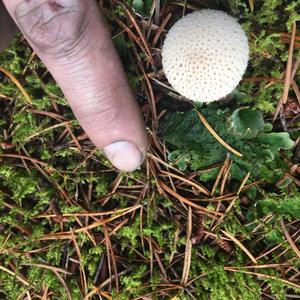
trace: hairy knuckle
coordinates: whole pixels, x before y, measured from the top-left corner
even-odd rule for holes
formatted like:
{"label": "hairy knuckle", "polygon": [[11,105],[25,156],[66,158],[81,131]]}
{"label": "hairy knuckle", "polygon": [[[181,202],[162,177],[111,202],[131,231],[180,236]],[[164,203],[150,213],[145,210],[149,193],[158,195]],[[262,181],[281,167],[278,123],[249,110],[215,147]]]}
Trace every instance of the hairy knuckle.
{"label": "hairy knuckle", "polygon": [[67,52],[74,47],[81,37],[88,22],[87,13],[87,3],[90,1],[82,0],[58,0],[54,1],[28,0],[23,0],[16,8],[15,14],[19,26],[31,43],[38,48],[39,51],[55,54],[62,51]]}

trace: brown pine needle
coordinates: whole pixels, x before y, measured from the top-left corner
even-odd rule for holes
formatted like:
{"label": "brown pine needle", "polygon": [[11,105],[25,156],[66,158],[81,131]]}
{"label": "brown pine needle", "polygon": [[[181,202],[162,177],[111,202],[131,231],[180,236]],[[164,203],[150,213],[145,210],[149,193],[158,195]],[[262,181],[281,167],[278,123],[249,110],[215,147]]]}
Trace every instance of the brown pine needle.
{"label": "brown pine needle", "polygon": [[254,0],[248,0],[251,12],[252,14],[254,10]]}
{"label": "brown pine needle", "polygon": [[30,286],[30,284],[21,276],[8,269],[1,265],[0,266],[0,270],[1,270],[17,278],[19,281],[27,286]]}
{"label": "brown pine needle", "polygon": [[192,202],[183,197],[174,191],[165,184],[164,183],[160,181],[160,184],[163,189],[168,193],[170,194],[178,200],[183,203],[193,207],[201,211],[203,211],[210,214],[221,216],[225,215],[224,214],[219,212],[207,209],[206,208]]}
{"label": "brown pine needle", "polygon": [[44,134],[44,133],[60,127],[66,126],[72,123],[74,121],[65,121],[67,122],[62,122],[51,126],[42,130],[31,135],[27,137],[24,141],[27,142],[39,136],[40,135]]}
{"label": "brown pine needle", "polygon": [[296,31],[296,23],[294,23],[292,29],[291,40],[289,49],[287,65],[286,70],[283,95],[282,101],[284,105],[287,102],[289,87],[290,89],[291,79],[292,66],[293,58],[293,54],[294,46]]}
{"label": "brown pine needle", "polygon": [[80,248],[78,244],[75,236],[73,230],[70,231],[73,244],[77,255],[80,263],[80,277],[82,285],[82,286],[84,289],[84,294],[87,295],[88,293],[88,288],[86,276],[83,263],[82,256],[80,250]]}
{"label": "brown pine needle", "polygon": [[68,299],[68,300],[72,300],[72,297],[68,287],[65,281],[59,273],[58,271],[53,270],[53,271],[61,283],[64,287],[66,291]]}
{"label": "brown pine needle", "polygon": [[293,53],[295,40],[296,30],[296,23],[294,22],[292,29],[291,39],[290,44],[288,55],[288,59],[286,69],[285,75],[284,88],[282,96],[279,101],[274,114],[273,119],[273,123],[277,118],[280,111],[281,111],[282,105],[286,103],[288,98],[289,90],[292,82],[292,67]]}
{"label": "brown pine needle", "polygon": [[49,265],[33,263],[22,263],[22,265],[26,266],[37,267],[47,269],[58,272],[65,274],[71,275],[72,273],[67,271],[67,270],[61,268],[55,267]]}
{"label": "brown pine needle", "polygon": [[199,117],[203,124],[207,129],[214,137],[215,139],[227,149],[234,154],[240,157],[243,157],[243,155],[239,152],[226,143],[215,131],[209,124],[206,120],[204,116],[197,110],[195,110],[197,113]]}
{"label": "brown pine needle", "polygon": [[4,73],[18,88],[23,95],[25,99],[26,102],[31,105],[32,103],[32,101],[30,97],[24,88],[21,84],[16,78],[14,75],[4,68],[0,66],[0,72]]}
{"label": "brown pine needle", "polygon": [[300,106],[300,91],[298,86],[296,82],[294,81],[296,80],[293,80],[291,86],[292,84],[293,89],[299,104]]}
{"label": "brown pine needle", "polygon": [[192,244],[191,240],[192,226],[192,211],[191,206],[189,206],[188,215],[187,229],[186,240],[186,246],[185,253],[183,270],[182,274],[181,283],[183,286],[188,282],[188,278],[191,264]]}
{"label": "brown pine needle", "polygon": [[[92,217],[109,215],[113,214],[117,214],[128,211],[128,208],[121,208],[123,209],[108,210],[110,211],[91,212],[73,213],[71,213],[61,214],[62,217]],[[32,217],[35,219],[42,218],[52,218],[58,216],[55,214],[44,214],[36,216]]]}
{"label": "brown pine needle", "polygon": [[180,180],[192,186],[198,190],[202,193],[208,196],[210,194],[208,190],[204,187],[190,180],[183,177],[184,176],[177,175],[173,173],[162,170],[161,173],[165,174],[172,177]]}
{"label": "brown pine needle", "polygon": [[291,237],[287,229],[283,219],[281,219],[280,222],[282,228],[286,238],[291,247],[294,251],[296,255],[300,258],[300,251]]}
{"label": "brown pine needle", "polygon": [[300,289],[300,285],[297,284],[287,280],[280,278],[279,278],[275,276],[265,274],[253,272],[241,270],[240,269],[236,269],[229,267],[225,267],[223,268],[227,271],[238,272],[246,274],[253,275],[263,278],[270,279],[277,281],[279,281],[286,284],[287,285],[295,287],[296,289]]}
{"label": "brown pine needle", "polygon": [[146,39],[135,18],[130,11],[126,6],[124,6],[125,10],[126,13],[129,19],[132,23],[136,29],[141,40],[144,46],[145,52],[147,53],[145,53],[148,57],[149,58],[149,62],[153,65],[154,65],[154,61],[150,50]]}
{"label": "brown pine needle", "polygon": [[249,171],[244,178],[237,192],[237,195],[239,195],[243,189],[243,188],[245,185],[250,176],[251,173]]}
{"label": "brown pine needle", "polygon": [[219,172],[215,181],[211,192],[211,196],[213,196],[215,193],[218,185],[227,166],[229,162],[229,158],[227,156],[226,159]]}
{"label": "brown pine needle", "polygon": [[53,170],[54,170],[53,168],[48,165],[48,164],[38,160],[34,158],[23,155],[15,154],[0,154],[0,157],[13,158],[15,158],[27,160],[33,162],[31,163],[36,163],[44,167],[50,167],[52,171]]}
{"label": "brown pine needle", "polygon": [[91,229],[95,228],[101,225],[105,224],[123,216],[124,215],[129,213],[142,207],[140,206],[142,205],[137,205],[128,209],[124,212],[115,216],[114,216],[110,218],[99,220],[95,222],[90,225],[74,230],[75,233],[84,232]]}
{"label": "brown pine needle", "polygon": [[228,268],[233,269],[256,269],[273,268],[281,268],[285,266],[290,266],[293,264],[289,263],[276,263],[272,264],[268,264],[256,265],[238,266],[239,267],[232,266],[228,266]]}
{"label": "brown pine needle", "polygon": [[244,251],[247,256],[253,261],[253,263],[257,264],[257,260],[254,257],[244,245],[232,235],[227,232],[223,230],[221,230],[221,232],[235,243],[240,247],[242,251]]}

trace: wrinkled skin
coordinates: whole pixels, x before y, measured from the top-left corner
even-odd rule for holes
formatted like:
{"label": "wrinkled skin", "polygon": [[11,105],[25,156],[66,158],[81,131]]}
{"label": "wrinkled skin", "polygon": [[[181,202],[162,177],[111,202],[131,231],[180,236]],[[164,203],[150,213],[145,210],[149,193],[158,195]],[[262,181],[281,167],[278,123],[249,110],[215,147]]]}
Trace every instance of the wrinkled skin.
{"label": "wrinkled skin", "polygon": [[33,49],[37,54],[51,73],[66,96],[75,115],[90,138],[98,148],[102,149],[110,161],[120,170],[131,171],[139,167],[144,159],[147,151],[147,138],[144,124],[137,105],[130,89],[119,58],[114,47],[104,18],[93,0],[2,0],[7,10],[5,10],[0,0],[0,50],[7,46],[16,29],[15,23],[24,35]]}

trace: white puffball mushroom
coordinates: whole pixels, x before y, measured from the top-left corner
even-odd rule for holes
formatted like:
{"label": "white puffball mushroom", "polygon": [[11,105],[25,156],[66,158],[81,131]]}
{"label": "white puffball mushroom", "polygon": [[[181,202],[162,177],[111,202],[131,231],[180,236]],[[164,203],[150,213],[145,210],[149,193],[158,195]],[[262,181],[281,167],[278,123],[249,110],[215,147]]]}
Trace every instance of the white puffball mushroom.
{"label": "white puffball mushroom", "polygon": [[169,82],[175,90],[185,97],[193,101],[210,102],[220,99],[232,92],[239,83],[246,69],[249,55],[249,49],[247,37],[240,24],[231,16],[221,11],[207,9],[194,12],[184,17],[175,23],[168,33],[165,40],[162,51],[162,63],[165,74]]}

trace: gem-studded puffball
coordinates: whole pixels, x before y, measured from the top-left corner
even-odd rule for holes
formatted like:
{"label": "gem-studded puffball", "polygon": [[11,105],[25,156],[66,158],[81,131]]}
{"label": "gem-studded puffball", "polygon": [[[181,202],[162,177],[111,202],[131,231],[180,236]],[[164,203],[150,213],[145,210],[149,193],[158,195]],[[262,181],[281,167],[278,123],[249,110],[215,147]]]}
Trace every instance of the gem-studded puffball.
{"label": "gem-studded puffball", "polygon": [[221,11],[205,9],[190,14],[177,21],[169,31],[164,42],[162,53],[162,61],[165,74],[169,82],[176,91],[185,97],[193,101],[210,102],[220,99],[224,97],[234,90],[241,80],[246,69],[249,55],[249,50],[248,41],[244,31],[236,19]]}

